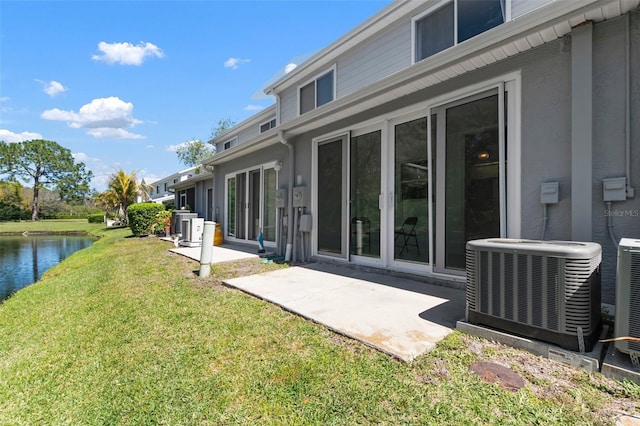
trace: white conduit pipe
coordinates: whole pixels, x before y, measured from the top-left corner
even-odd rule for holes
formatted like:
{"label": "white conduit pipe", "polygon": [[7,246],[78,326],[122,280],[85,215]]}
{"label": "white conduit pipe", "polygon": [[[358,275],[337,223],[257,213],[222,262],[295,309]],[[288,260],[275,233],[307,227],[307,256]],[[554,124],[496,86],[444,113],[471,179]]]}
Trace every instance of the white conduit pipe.
{"label": "white conduit pipe", "polygon": [[626,25],[625,48],[626,61],[625,80],[626,80],[625,101],[625,167],[627,190],[627,195],[629,195],[629,189],[633,188],[631,181],[631,132],[630,125],[631,117],[630,106],[631,80],[630,76],[631,72],[631,62],[630,23],[630,13],[626,13]]}
{"label": "white conduit pipe", "polygon": [[606,204],[608,214],[607,215],[607,227],[609,236],[612,242],[614,247],[618,248],[618,243],[613,231],[612,208],[612,201],[607,201]]}
{"label": "white conduit pipe", "polygon": [[292,252],[294,232],[292,226],[294,211],[292,203],[293,199],[293,192],[295,169],[295,155],[294,146],[285,139],[283,131],[281,129],[278,133],[278,140],[289,148],[288,186],[289,191],[288,202],[288,219],[287,226],[288,226],[286,251],[285,252],[285,261],[290,261]]}

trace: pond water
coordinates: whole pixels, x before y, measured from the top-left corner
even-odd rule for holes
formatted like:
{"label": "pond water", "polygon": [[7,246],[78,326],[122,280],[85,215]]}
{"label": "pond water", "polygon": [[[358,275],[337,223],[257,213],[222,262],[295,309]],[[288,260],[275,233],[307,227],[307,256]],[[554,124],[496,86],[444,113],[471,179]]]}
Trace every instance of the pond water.
{"label": "pond water", "polygon": [[87,236],[66,236],[56,235],[54,236],[0,236],[0,302],[4,300],[17,291],[39,280],[45,271],[59,263],[76,251],[90,246],[95,239]]}

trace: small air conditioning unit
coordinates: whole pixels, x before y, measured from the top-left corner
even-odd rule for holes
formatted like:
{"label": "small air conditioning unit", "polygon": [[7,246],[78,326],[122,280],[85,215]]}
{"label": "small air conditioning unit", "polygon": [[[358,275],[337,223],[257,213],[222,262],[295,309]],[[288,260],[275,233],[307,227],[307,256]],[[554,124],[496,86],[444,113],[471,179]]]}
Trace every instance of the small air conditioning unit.
{"label": "small air conditioning unit", "polygon": [[[618,248],[616,291],[615,337],[625,337],[640,338],[640,240],[621,238]],[[640,342],[626,341],[616,341],[615,346],[618,350],[631,356],[636,363],[640,355]]]}
{"label": "small air conditioning unit", "polygon": [[187,242],[198,243],[202,241],[202,237],[204,225],[204,218],[191,218],[187,219],[182,219],[182,230],[183,240]]}
{"label": "small air conditioning unit", "polygon": [[484,325],[522,336],[555,344],[572,351],[590,351],[598,338],[601,325],[600,280],[601,246],[597,243],[564,241],[545,241],[510,239],[485,239],[469,241],[466,246],[466,282],[467,322]]}

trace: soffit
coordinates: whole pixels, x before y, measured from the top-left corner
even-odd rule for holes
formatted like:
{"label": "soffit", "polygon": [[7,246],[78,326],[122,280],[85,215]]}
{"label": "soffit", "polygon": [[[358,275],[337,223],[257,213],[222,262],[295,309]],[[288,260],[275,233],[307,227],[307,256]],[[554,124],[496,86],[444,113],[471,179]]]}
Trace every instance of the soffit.
{"label": "soffit", "polygon": [[639,6],[640,0],[601,0],[597,2],[560,1],[523,16],[409,67],[353,94],[346,96],[284,124],[279,129],[284,130],[286,137],[298,135],[321,127],[341,119],[397,99],[527,51],[568,34],[574,27],[588,21],[598,22],[617,17]]}

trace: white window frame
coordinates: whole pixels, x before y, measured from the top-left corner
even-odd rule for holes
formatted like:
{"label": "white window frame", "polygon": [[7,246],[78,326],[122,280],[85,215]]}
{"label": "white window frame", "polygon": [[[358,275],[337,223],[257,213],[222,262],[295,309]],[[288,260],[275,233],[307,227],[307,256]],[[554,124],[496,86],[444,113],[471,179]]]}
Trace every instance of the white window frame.
{"label": "white window frame", "polygon": [[[271,119],[266,121],[259,124],[259,133],[264,133],[271,129],[275,128],[277,124],[277,121],[275,117]],[[268,125],[268,128],[264,130],[262,130],[262,128],[264,125]]]}
{"label": "white window frame", "polygon": [[[336,64],[332,64],[334,65],[317,74],[313,77],[305,81],[301,84],[297,86],[297,115],[300,116],[304,114],[308,113],[324,105],[329,104],[336,100],[337,88],[337,68]],[[322,105],[318,105],[317,86],[317,81],[321,78],[325,76],[332,71],[333,74],[332,95],[332,99],[328,102]],[[301,89],[305,87],[311,83],[315,83],[314,88],[315,103],[314,108],[304,113],[301,112]]]}
{"label": "white window frame", "polygon": [[[411,56],[412,64],[414,64],[428,58],[417,59],[417,45],[416,41],[417,33],[416,29],[418,21],[440,9],[452,2],[454,3],[454,14],[453,31],[454,41],[452,47],[453,47],[459,44],[458,39],[458,0],[441,0],[434,5],[411,19]],[[511,20],[511,0],[502,0],[504,3],[504,20],[503,24]]]}
{"label": "white window frame", "polygon": [[[224,210],[223,233],[228,240],[235,242],[245,243],[252,240],[244,238],[238,238],[234,236],[229,236],[227,227],[228,225],[229,212],[228,197],[228,183],[229,179],[234,178],[240,174],[245,174],[252,171],[259,170],[260,172],[260,183],[259,187],[260,195],[260,204],[259,208],[260,216],[259,226],[262,228],[264,225],[264,214],[265,202],[264,197],[265,195],[263,190],[264,186],[264,172],[268,169],[275,169],[277,161],[272,161],[251,167],[237,170],[231,173],[225,174],[224,185]],[[264,243],[265,247],[276,247],[277,241],[271,241],[265,240]],[[276,188],[279,188],[279,173],[276,171]],[[276,214],[276,230],[281,225]],[[247,233],[247,223],[241,225],[245,227],[245,236]],[[236,229],[240,225],[236,223]],[[237,179],[235,184],[238,185]],[[278,234],[276,231],[276,239]],[[247,208],[246,206],[241,208]]]}
{"label": "white window frame", "polygon": [[[318,187],[318,145],[341,137],[345,137],[347,146],[352,133],[377,126],[382,129],[383,165],[382,175],[383,185],[381,197],[381,205],[387,222],[380,225],[386,229],[381,237],[381,263],[372,266],[380,266],[398,271],[445,278],[462,282],[463,278],[454,272],[444,272],[434,269],[435,240],[430,237],[429,264],[412,265],[408,263],[394,261],[388,251],[390,234],[393,227],[393,214],[388,211],[393,208],[393,198],[392,187],[393,171],[392,139],[393,125],[425,116],[430,117],[434,109],[475,95],[493,89],[498,89],[500,100],[504,91],[510,92],[507,113],[509,124],[505,135],[508,146],[506,157],[506,169],[501,170],[501,236],[520,239],[522,210],[521,189],[522,182],[521,169],[521,139],[522,93],[521,72],[518,70],[451,91],[422,102],[416,103],[312,139],[312,160],[311,169],[312,183],[311,211],[318,211],[317,191]],[[311,236],[312,256],[330,259],[346,263],[360,263],[357,259],[318,253],[317,248],[318,219],[316,213],[313,217],[313,229]],[[427,119],[427,124],[429,164],[432,164],[431,151],[431,144],[436,142],[431,139],[431,120]],[[343,221],[347,223],[348,200],[344,198],[343,203]],[[429,181],[429,199],[433,199],[435,189],[432,177]],[[433,212],[430,211],[429,235],[433,235]],[[344,171],[346,178],[342,185],[349,185],[347,171]],[[506,185],[504,180],[505,172],[508,180]],[[503,122],[499,127],[504,129]]]}
{"label": "white window frame", "polygon": [[[237,145],[238,141],[238,137],[237,136],[235,137],[230,139],[226,141],[222,144],[223,148],[223,150],[227,150]],[[229,146],[226,145],[228,144]]]}

